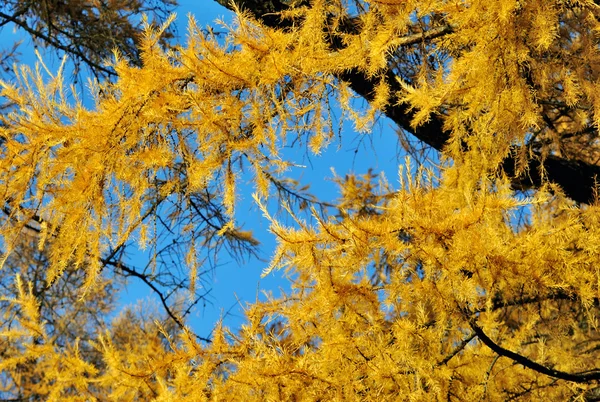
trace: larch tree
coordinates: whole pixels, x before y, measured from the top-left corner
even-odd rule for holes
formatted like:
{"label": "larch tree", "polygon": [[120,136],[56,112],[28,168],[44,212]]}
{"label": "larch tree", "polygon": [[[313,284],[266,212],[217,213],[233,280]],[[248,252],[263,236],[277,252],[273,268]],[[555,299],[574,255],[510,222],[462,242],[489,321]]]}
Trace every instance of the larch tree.
{"label": "larch tree", "polygon": [[[168,47],[160,40],[170,25],[147,25],[139,42],[139,65],[117,48],[107,69],[116,73],[112,79],[89,81],[94,105],[86,107],[67,87],[62,74],[20,68],[16,84],[4,82],[2,95],[16,107],[1,117],[0,191],[5,215],[1,228],[3,270],[13,277],[12,296],[1,299],[12,322],[0,334],[10,358],[0,361],[3,376],[16,384],[24,378],[47,400],[447,400],[600,400],[600,338],[598,318],[600,307],[600,214],[597,191],[600,108],[599,64],[600,5],[588,0],[356,1],[280,1],[222,3],[236,12],[235,23],[222,26],[224,37],[190,19],[187,43]],[[255,198],[279,243],[265,274],[284,268],[292,284],[290,293],[247,306],[247,323],[237,331],[219,326],[207,343],[185,326],[184,317],[191,306],[182,300],[171,309],[162,297],[168,319],[161,321],[127,310],[109,326],[99,321],[96,330],[62,332],[62,311],[51,317],[39,313],[45,296],[73,274],[78,299],[99,304],[94,313],[101,317],[110,289],[104,279],[107,270],[132,271],[119,257],[135,241],[155,254],[147,269],[159,276],[175,266],[158,264],[164,229],[186,268],[187,280],[171,284],[183,300],[195,300],[205,250],[230,243],[232,250],[253,250],[258,241],[234,219],[240,174],[253,174]],[[383,114],[398,125],[399,138],[412,156],[400,162],[397,186],[373,175],[337,177],[340,195],[336,203],[324,204],[285,176],[292,163],[281,148],[288,144],[306,146],[316,155],[335,142],[344,120],[354,121],[356,134],[367,135]],[[36,249],[45,251],[43,290],[24,268],[36,261]],[[275,196],[293,219],[286,225],[266,207]],[[434,160],[425,161],[415,140],[439,152]],[[23,372],[22,365],[32,360],[38,368]]]}
{"label": "larch tree", "polygon": [[[96,365],[102,362],[101,355],[89,343],[101,329],[120,325],[118,319],[113,323],[111,318],[119,293],[128,277],[135,276],[163,295],[180,285],[182,279],[175,272],[151,276],[150,272],[131,272],[126,266],[114,267],[115,263],[121,259],[120,253],[113,256],[113,270],[102,277],[93,295],[83,299],[81,285],[85,278],[85,271],[68,264],[64,273],[54,286],[48,286],[46,279],[49,255],[47,247],[39,247],[39,226],[33,221],[20,234],[13,246],[14,252],[7,257],[0,274],[0,307],[2,311],[1,332],[14,330],[17,318],[22,316],[24,312],[20,305],[12,302],[23,288],[16,285],[15,278],[20,277],[38,301],[37,312],[46,325],[46,331],[58,348],[78,343],[78,352]],[[154,20],[163,21],[174,8],[174,1],[125,1],[100,3],[92,1],[44,1],[4,1],[0,7],[0,28],[12,28],[21,32],[24,39],[29,38],[42,56],[67,55],[71,77],[69,81],[76,83],[86,73],[100,79],[112,79],[116,73],[103,63],[115,48],[126,54],[132,64],[141,65],[140,54],[136,45],[142,34],[141,14],[146,13]],[[47,383],[51,378],[44,375],[48,367],[30,354],[21,338],[15,337],[0,343],[0,362],[14,366],[16,370],[2,372],[0,380],[0,400],[46,400],[48,393]],[[14,79],[13,64],[18,62],[23,42],[6,43],[7,47],[0,51],[0,74],[5,81]],[[3,114],[16,106],[4,97],[0,107]],[[4,202],[2,209],[2,223],[12,212]],[[161,39],[166,46],[175,32],[171,29]],[[138,319],[141,313],[133,311],[123,314]]]}

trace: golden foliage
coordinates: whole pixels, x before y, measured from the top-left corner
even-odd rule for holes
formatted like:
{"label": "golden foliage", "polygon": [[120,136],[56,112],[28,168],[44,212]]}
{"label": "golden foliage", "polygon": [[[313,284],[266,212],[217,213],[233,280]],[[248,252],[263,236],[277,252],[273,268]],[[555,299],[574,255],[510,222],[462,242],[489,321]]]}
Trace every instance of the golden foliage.
{"label": "golden foliage", "polygon": [[[512,191],[510,181],[497,168],[514,147],[528,143],[548,155],[581,153],[582,160],[597,161],[598,141],[580,130],[600,121],[597,38],[599,9],[592,1],[378,1],[353,3],[315,0],[310,5],[287,9],[281,16],[294,22],[286,29],[268,28],[240,9],[225,39],[203,32],[192,18],[186,45],[167,51],[160,46],[161,29],[147,26],[140,44],[143,66],[134,66],[116,52],[112,66],[119,76],[112,82],[90,83],[96,99],[90,109],[66,90],[61,72],[46,79],[41,69],[20,68],[18,84],[2,83],[3,95],[19,108],[1,119],[0,195],[7,215],[0,227],[5,268],[32,224],[40,234],[39,248],[47,250],[47,285],[53,287],[70,271],[85,272],[85,281],[77,284],[86,299],[101,296],[105,256],[137,236],[142,247],[157,240],[150,220],[167,201],[181,206],[173,215],[199,214],[197,197],[217,197],[226,220],[211,233],[256,245],[252,235],[235,227],[236,188],[245,162],[255,176],[256,199],[261,206],[291,162],[281,150],[291,136],[318,155],[332,140],[338,123],[330,106],[335,103],[360,131],[370,131],[376,116],[388,106],[392,95],[415,113],[414,128],[440,114],[452,136],[436,170],[413,169],[408,159],[400,168],[400,187],[374,183],[375,175],[338,177],[341,197],[336,212],[304,221],[287,205],[296,223],[288,227],[263,210],[279,243],[269,269],[286,269],[293,284],[291,294],[248,306],[247,322],[238,333],[218,327],[210,344],[201,344],[189,330],[137,318],[127,311],[111,324],[101,326],[85,341],[90,353],[81,353],[81,338],[68,337],[59,344],[38,312],[41,295],[15,274],[15,297],[3,301],[20,312],[14,327],[0,332],[0,338],[9,345],[0,367],[21,382],[19,367],[35,360],[35,380],[19,384],[50,400],[423,400],[584,400],[597,392],[599,379],[600,211],[597,205],[576,205],[549,183],[524,197]],[[421,42],[425,59],[438,57],[438,63],[416,62],[414,76],[401,78],[401,92],[393,94],[383,78],[391,56]],[[378,82],[369,110],[355,110],[349,86],[336,78],[348,71],[361,71]],[[178,234],[187,239],[190,286],[194,288],[199,266],[200,230],[191,220]],[[557,104],[567,105],[573,112],[563,113]],[[426,38],[426,29],[442,28]],[[544,123],[549,114],[557,124]],[[350,18],[355,30],[346,29]]]}

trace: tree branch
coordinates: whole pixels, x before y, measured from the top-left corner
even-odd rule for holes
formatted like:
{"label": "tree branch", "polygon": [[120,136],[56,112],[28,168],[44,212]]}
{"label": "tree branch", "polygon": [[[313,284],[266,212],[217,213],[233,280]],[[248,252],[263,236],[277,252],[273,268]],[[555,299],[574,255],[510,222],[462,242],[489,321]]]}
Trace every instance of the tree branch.
{"label": "tree branch", "polygon": [[[505,307],[522,306],[529,304],[542,302],[551,300],[555,301],[558,300],[581,301],[577,295],[573,295],[559,289],[552,291],[547,294],[534,296],[522,297],[510,300],[506,300],[499,296],[495,296],[492,300],[492,305],[491,310],[494,311]],[[592,299],[595,306],[600,306],[600,298],[592,298]],[[472,310],[475,313],[482,312],[488,310],[485,308]]]}
{"label": "tree branch", "polygon": [[[163,293],[149,280],[147,276],[139,272],[134,268],[128,266],[119,261],[110,260],[102,257],[100,260],[103,264],[112,266],[122,271],[127,274],[142,280],[159,298],[165,310],[169,316],[182,330],[187,331],[186,327],[179,317],[171,310]],[[194,334],[198,340],[208,343],[212,343],[211,339],[202,337],[196,334]]]}
{"label": "tree branch", "polygon": [[[582,161],[551,155],[544,156],[538,152],[534,152],[527,162],[524,173],[517,175],[519,149],[515,148],[499,167],[511,178],[514,189],[538,188],[547,181],[559,184],[566,196],[579,203],[592,203],[596,196],[596,178],[600,178],[600,166]],[[389,87],[392,96],[383,113],[405,131],[438,151],[442,151],[449,139],[451,133],[443,129],[443,116],[432,115],[429,121],[416,128],[410,126],[416,111],[409,110],[409,106],[399,102],[398,95],[402,90],[393,71],[383,71],[384,80]],[[281,19],[280,13],[290,8],[286,1],[280,0],[239,0],[234,3],[242,10],[249,12],[268,27],[285,29],[291,26],[291,22]],[[374,99],[375,89],[382,78],[370,77],[357,69],[338,74],[338,78],[349,83],[351,89],[369,102]],[[451,28],[441,26],[419,34],[407,36],[400,46],[407,46],[433,39],[451,32]],[[214,0],[233,11],[234,2],[228,0]],[[358,28],[352,24],[348,24],[344,28],[351,31]],[[334,49],[337,44],[334,37],[329,37]],[[303,6],[308,2],[302,1]]]}
{"label": "tree branch", "polygon": [[600,369],[594,369],[589,371],[578,373],[570,373],[546,367],[526,357],[502,347],[491,339],[476,322],[475,318],[468,318],[469,325],[480,340],[484,344],[500,356],[506,357],[525,367],[545,375],[555,378],[578,383],[586,383],[600,380]]}
{"label": "tree branch", "polygon": [[88,58],[84,53],[77,49],[65,45],[51,37],[39,31],[32,28],[24,21],[20,19],[15,15],[9,15],[0,11],[0,18],[13,23],[23,29],[34,37],[42,40],[51,46],[63,51],[68,54],[71,54],[78,58],[95,70],[103,72],[109,76],[113,76],[116,74],[114,71],[96,63]]}
{"label": "tree branch", "polygon": [[[185,326],[179,317],[172,311],[167,302],[167,298],[146,275],[136,270],[135,268],[129,267],[118,260],[113,259],[123,247],[123,245],[121,245],[113,250],[107,257],[103,257],[98,260],[105,266],[112,266],[131,276],[135,277],[141,280],[158,296],[164,308],[168,315],[182,330],[186,330]],[[9,219],[13,217],[13,213],[6,205],[2,209]],[[43,219],[37,215],[28,217],[33,221],[38,223],[42,223]],[[208,343],[212,343],[210,339],[194,334],[198,340]],[[25,227],[39,234],[40,229],[25,223]],[[154,204],[143,217],[142,220],[156,209],[157,204]],[[53,283],[46,282],[44,290],[47,290]],[[197,302],[197,301],[192,304],[193,307]],[[187,309],[189,313],[191,306]]]}
{"label": "tree branch", "polygon": [[460,342],[461,343],[457,345],[454,350],[453,350],[439,362],[438,362],[436,366],[438,367],[446,364],[455,356],[460,352],[475,338],[476,334],[472,333],[467,337]]}

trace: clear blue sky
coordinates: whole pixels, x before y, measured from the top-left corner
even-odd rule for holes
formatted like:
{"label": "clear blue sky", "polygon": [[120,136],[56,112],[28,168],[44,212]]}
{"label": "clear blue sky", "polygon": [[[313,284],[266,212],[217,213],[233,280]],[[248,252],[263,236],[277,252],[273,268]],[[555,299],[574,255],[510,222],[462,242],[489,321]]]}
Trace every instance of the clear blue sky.
{"label": "clear blue sky", "polygon": [[[237,329],[243,322],[243,305],[262,296],[262,291],[272,291],[276,296],[280,293],[279,289],[290,289],[281,272],[274,272],[264,278],[260,276],[275,248],[275,239],[268,231],[269,224],[253,202],[251,177],[247,176],[246,182],[240,183],[239,202],[236,219],[247,230],[252,230],[261,243],[260,255],[262,260],[252,259],[241,265],[223,253],[220,257],[219,266],[214,273],[204,279],[207,288],[213,288],[207,300],[211,303],[198,307],[188,319],[188,323],[199,336],[207,337],[218,320],[223,316],[225,325]],[[304,184],[310,184],[312,192],[323,200],[334,200],[337,196],[337,189],[331,182],[331,167],[342,177],[349,172],[366,173],[370,167],[377,173],[383,171],[391,185],[398,183],[398,157],[399,149],[393,123],[383,118],[376,126],[374,133],[366,138],[354,132],[350,123],[344,126],[341,143],[335,141],[322,156],[308,155],[305,149],[291,149],[285,153],[296,163],[307,167],[294,168],[289,174]],[[232,14],[213,0],[180,0],[176,10],[177,16],[176,24],[180,40],[184,42],[187,29],[187,14],[192,13],[200,25],[210,24],[218,17],[230,23]],[[133,279],[121,299],[121,304],[135,303],[137,299],[148,297],[150,292],[143,284]],[[0,33],[0,46],[7,47],[21,34],[5,29]],[[21,48],[22,60],[27,63],[35,63],[31,43],[26,41]],[[147,263],[143,253],[133,253],[130,262],[139,268]],[[57,58],[44,53],[44,59],[52,70],[58,67]],[[271,205],[274,213],[277,206]]]}

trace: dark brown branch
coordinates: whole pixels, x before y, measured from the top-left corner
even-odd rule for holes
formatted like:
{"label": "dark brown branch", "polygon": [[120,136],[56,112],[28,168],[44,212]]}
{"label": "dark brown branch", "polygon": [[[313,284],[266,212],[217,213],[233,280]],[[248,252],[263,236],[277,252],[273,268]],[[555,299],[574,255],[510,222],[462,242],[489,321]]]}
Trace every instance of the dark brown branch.
{"label": "dark brown branch", "polygon": [[[165,310],[169,316],[182,330],[186,330],[184,323],[181,320],[170,308],[164,295],[145,274],[139,272],[134,268],[129,267],[120,261],[109,260],[104,258],[99,259],[103,264],[112,266],[131,276],[135,277],[139,279],[152,289],[152,290],[159,298]],[[198,340],[208,343],[211,343],[210,339],[195,335]]]}
{"label": "dark brown branch", "polygon": [[10,19],[6,18],[5,19],[4,21],[0,22],[0,27],[2,27],[7,24],[14,21],[16,19],[17,19],[23,15],[28,11],[27,7],[25,7],[23,8],[12,15]]}
{"label": "dark brown branch", "polygon": [[[497,296],[492,299],[492,311],[507,307],[522,306],[529,304],[538,303],[551,300],[555,301],[560,300],[581,301],[576,294],[570,294],[563,290],[556,290],[543,295],[530,296],[526,297],[521,297],[510,300],[504,300],[501,296]],[[595,306],[600,306],[600,298],[592,298],[593,302]],[[486,307],[481,309],[472,310],[476,313],[486,311]]]}
{"label": "dark brown branch", "polygon": [[476,322],[475,318],[469,318],[469,325],[480,340],[484,344],[500,356],[506,357],[523,366],[542,374],[555,378],[578,383],[587,383],[600,380],[600,369],[594,369],[589,371],[578,373],[570,373],[546,367],[524,356],[504,348],[488,337],[480,326]]}
{"label": "dark brown branch", "polygon": [[32,28],[24,21],[15,16],[6,14],[0,11],[0,18],[13,23],[21,28],[34,37],[42,40],[49,45],[63,51],[68,54],[71,54],[78,58],[95,70],[100,71],[110,76],[117,74],[112,70],[100,65],[91,60],[81,51],[75,48],[64,45],[60,42],[49,36],[39,31]]}
{"label": "dark brown branch", "polygon": [[[106,257],[98,259],[105,266],[112,266],[118,269],[124,273],[142,280],[159,298],[165,310],[170,318],[183,330],[185,330],[185,326],[179,317],[172,311],[167,302],[167,298],[146,275],[133,268],[129,267],[120,261],[113,258],[122,250],[123,245],[122,245],[112,250],[113,251]],[[158,201],[142,216],[141,220],[145,219],[148,216],[155,211],[160,201]],[[13,215],[13,213],[6,205],[1,209],[10,219]],[[41,223],[44,221],[38,215],[34,215],[28,218],[37,223]],[[41,232],[39,228],[26,224],[25,226],[29,229],[38,233]],[[209,343],[212,341],[208,338],[205,338],[198,335],[195,335],[198,340]],[[47,282],[45,285],[43,290],[49,289],[54,283]],[[195,301],[192,305],[196,305],[197,301]],[[188,313],[191,307],[185,312]]]}
{"label": "dark brown branch", "polygon": [[468,344],[470,342],[475,338],[476,335],[477,334],[473,333],[464,339],[456,346],[454,350],[445,357],[442,361],[438,362],[436,366],[441,366],[446,364],[455,356],[465,348]]}
{"label": "dark brown branch", "polygon": [[[600,177],[600,167],[587,162],[550,155],[544,157],[539,153],[534,152],[525,169],[525,173],[518,176],[516,174],[519,149],[515,149],[505,160],[500,167],[511,179],[515,189],[539,188],[546,180],[558,184],[562,189],[566,196],[579,203],[592,203],[596,195],[596,179]],[[397,96],[392,96],[387,107],[383,110],[384,114],[405,131],[412,134],[421,141],[441,152],[450,138],[450,132],[443,130],[443,116],[432,115],[429,121],[414,129],[411,125],[415,111],[409,109],[408,105],[399,102]],[[282,0],[239,0],[234,3],[243,10],[248,11],[256,18],[271,28],[287,29],[293,23],[282,19],[279,14],[291,7]],[[339,79],[348,82],[353,91],[368,101],[372,101],[381,78],[371,77],[357,70],[352,70],[337,75]],[[403,46],[408,46],[427,39],[430,40],[450,32],[450,27],[437,27],[427,32],[406,37]],[[401,93],[401,88],[393,71],[389,70],[384,73],[384,79],[392,94]],[[233,9],[233,2],[226,0],[215,0],[226,8]],[[345,29],[353,30],[353,24],[346,24]],[[336,45],[336,40],[332,37],[332,48]],[[541,177],[544,171],[546,177]]]}

